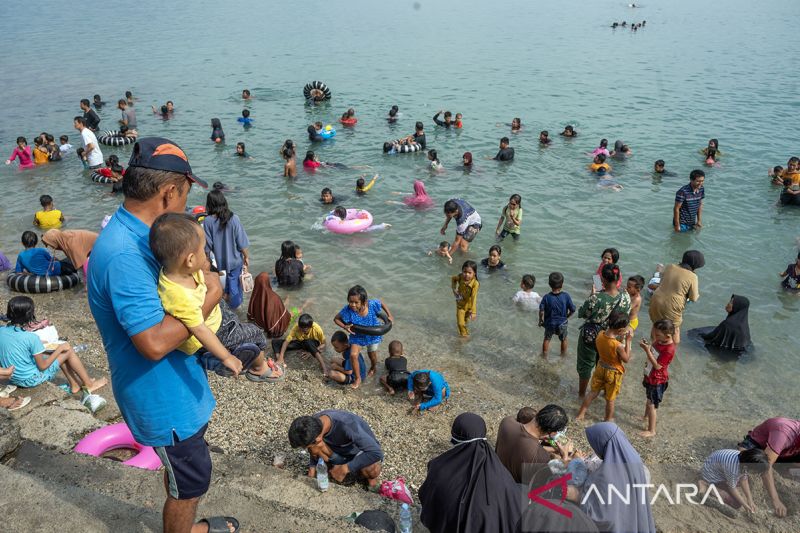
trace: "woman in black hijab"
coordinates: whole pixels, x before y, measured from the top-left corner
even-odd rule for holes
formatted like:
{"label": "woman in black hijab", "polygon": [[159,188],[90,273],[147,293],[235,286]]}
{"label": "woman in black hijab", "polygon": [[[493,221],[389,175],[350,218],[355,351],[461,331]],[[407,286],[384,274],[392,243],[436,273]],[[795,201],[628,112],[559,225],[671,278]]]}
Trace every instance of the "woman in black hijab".
{"label": "woman in black hijab", "polygon": [[745,296],[733,295],[725,308],[728,313],[728,317],[715,328],[701,328],[697,330],[698,335],[705,343],[706,347],[723,349],[738,353],[745,351],[751,345],[751,341],[748,320],[749,301]]}
{"label": "woman in black hijab", "polygon": [[487,441],[485,420],[473,413],[463,413],[454,420],[451,432],[453,447],[428,463],[428,476],[418,492],[422,507],[421,522],[433,533],[510,533],[516,531],[521,514],[522,494],[508,470],[504,467]]}

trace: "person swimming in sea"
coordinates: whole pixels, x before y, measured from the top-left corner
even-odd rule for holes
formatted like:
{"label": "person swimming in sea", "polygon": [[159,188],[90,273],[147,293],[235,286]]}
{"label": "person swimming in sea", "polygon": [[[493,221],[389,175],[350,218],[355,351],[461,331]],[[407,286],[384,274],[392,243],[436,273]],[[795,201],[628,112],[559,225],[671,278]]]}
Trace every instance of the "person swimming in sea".
{"label": "person swimming in sea", "polygon": [[564,137],[571,138],[575,137],[579,134],[578,133],[574,128],[572,125],[566,125],[560,135]]}

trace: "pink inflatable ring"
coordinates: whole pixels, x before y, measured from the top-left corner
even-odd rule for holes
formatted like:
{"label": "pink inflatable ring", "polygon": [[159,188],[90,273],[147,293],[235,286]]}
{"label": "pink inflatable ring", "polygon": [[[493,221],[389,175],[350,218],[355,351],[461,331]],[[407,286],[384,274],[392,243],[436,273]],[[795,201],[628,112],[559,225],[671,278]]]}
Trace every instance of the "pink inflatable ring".
{"label": "pink inflatable ring", "polygon": [[373,217],[368,211],[356,209],[347,209],[347,218],[343,220],[331,212],[326,217],[323,226],[330,232],[341,234],[350,234],[360,232],[366,230],[372,225]]}
{"label": "pink inflatable ring", "polygon": [[124,422],[120,422],[100,428],[86,436],[76,445],[75,452],[98,457],[111,450],[123,448],[134,450],[139,453],[121,464],[129,466],[151,470],[157,470],[163,466],[153,447],[144,446],[136,442],[129,428]]}

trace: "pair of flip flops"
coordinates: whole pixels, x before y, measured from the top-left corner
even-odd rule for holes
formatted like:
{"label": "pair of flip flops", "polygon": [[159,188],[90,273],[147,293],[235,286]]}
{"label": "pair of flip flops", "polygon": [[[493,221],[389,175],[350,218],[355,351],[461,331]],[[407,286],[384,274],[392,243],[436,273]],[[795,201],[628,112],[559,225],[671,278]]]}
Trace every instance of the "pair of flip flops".
{"label": "pair of flip flops", "polygon": [[206,523],[208,526],[208,533],[231,533],[231,526],[234,528],[232,533],[237,533],[239,530],[239,523],[237,519],[227,516],[217,516],[208,518],[201,519],[198,523]]}

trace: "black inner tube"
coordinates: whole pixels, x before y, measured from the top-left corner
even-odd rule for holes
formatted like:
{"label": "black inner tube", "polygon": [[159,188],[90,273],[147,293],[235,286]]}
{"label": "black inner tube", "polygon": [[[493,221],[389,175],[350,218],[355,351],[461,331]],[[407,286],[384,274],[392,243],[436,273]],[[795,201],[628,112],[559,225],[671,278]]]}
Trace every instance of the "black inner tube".
{"label": "black inner tube", "polygon": [[393,325],[385,311],[381,310],[376,316],[383,322],[383,325],[371,326],[365,326],[353,324],[351,326],[352,332],[360,335],[377,336],[381,336],[386,334],[391,330]]}

